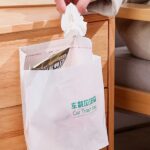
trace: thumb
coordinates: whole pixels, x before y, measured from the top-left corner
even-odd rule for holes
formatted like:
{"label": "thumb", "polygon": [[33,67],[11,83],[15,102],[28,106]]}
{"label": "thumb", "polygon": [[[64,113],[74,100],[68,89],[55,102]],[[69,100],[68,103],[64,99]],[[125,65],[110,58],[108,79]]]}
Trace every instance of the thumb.
{"label": "thumb", "polygon": [[77,4],[77,7],[80,13],[82,14],[86,12],[87,12],[87,7],[91,1],[92,0],[79,0]]}
{"label": "thumb", "polygon": [[66,9],[66,4],[64,0],[55,0],[56,4],[56,7],[57,9],[60,13],[64,13]]}

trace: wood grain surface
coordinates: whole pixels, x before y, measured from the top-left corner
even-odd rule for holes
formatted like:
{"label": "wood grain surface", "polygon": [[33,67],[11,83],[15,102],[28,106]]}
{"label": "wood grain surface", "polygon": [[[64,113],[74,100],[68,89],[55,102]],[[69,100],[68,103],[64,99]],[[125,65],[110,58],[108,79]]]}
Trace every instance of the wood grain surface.
{"label": "wood grain surface", "polygon": [[108,150],[114,150],[114,82],[115,82],[114,78],[114,74],[115,66],[114,68],[115,56],[115,19],[110,19],[109,22],[109,45],[108,43],[109,47],[109,52],[108,56],[109,54],[108,64],[109,68],[108,69],[108,90],[109,94],[108,95],[109,98],[108,103],[108,121],[107,119],[108,131],[109,141],[110,147],[109,145]]}
{"label": "wood grain surface", "polygon": [[15,6],[24,6],[27,5],[25,6],[38,5],[42,5],[51,4],[55,4],[55,0],[0,0],[0,7],[5,7],[12,6],[10,7]]}
{"label": "wood grain surface", "polygon": [[146,92],[133,89],[125,87],[117,86],[115,88],[115,105],[117,108],[121,108],[127,110],[139,113],[146,115],[150,115],[150,93]]}
{"label": "wood grain surface", "polygon": [[[60,27],[60,15],[56,9],[56,7],[54,6],[40,6],[38,7],[27,7],[9,8],[1,8],[0,11],[0,34],[16,32],[22,31],[26,31],[38,29],[49,28],[56,27]],[[109,18],[96,14],[88,14],[86,15],[85,16],[85,20],[88,22],[98,21],[102,20],[106,20]]]}

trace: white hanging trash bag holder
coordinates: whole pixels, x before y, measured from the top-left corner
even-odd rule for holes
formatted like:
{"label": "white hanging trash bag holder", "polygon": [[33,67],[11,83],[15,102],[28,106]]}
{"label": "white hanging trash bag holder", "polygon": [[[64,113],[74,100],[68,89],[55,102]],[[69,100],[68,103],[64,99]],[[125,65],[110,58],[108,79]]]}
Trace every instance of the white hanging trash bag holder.
{"label": "white hanging trash bag holder", "polygon": [[[104,90],[102,74],[102,69],[100,57],[93,55],[92,50],[91,41],[87,38],[79,36],[77,37],[67,38],[24,47],[20,48],[20,71],[21,81],[22,101],[24,125],[24,131],[28,150],[98,150],[108,145],[105,117]],[[52,54],[57,52],[60,50],[65,50],[69,50],[67,54],[66,60],[64,60],[60,69],[56,64],[51,68],[38,70],[33,68]],[[71,8],[75,6],[67,6]]]}

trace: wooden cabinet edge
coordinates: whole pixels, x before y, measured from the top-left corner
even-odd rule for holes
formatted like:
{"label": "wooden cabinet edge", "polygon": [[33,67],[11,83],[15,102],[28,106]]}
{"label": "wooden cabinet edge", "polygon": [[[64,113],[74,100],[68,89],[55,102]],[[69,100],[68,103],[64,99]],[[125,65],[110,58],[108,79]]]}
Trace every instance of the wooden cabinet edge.
{"label": "wooden cabinet edge", "polygon": [[108,67],[109,65],[108,74],[108,86],[109,84],[108,89],[108,123],[107,121],[108,127],[109,143],[109,145],[108,150],[114,150],[114,68],[115,70],[114,65],[115,58],[114,51],[115,47],[114,43],[115,37],[115,19],[113,18],[109,20],[109,54]]}
{"label": "wooden cabinet edge", "polygon": [[[1,8],[0,11],[5,17],[4,16],[4,20],[0,21],[3,23],[1,25],[0,23],[0,34],[12,33],[16,32],[33,30],[56,27],[60,27],[60,15],[56,9],[56,7],[52,5],[50,6],[48,6],[44,5],[46,6],[29,7],[5,8]],[[83,17],[85,17],[85,21],[90,22],[92,22],[104,20],[108,20],[110,18],[96,14],[95,14],[91,13],[93,14],[88,14]],[[21,19],[18,23],[18,21],[15,16],[16,14],[22,17],[22,13],[24,17],[25,16],[26,20],[23,19],[25,18],[19,18]],[[8,20],[12,19],[14,18],[13,22],[15,23],[11,24],[4,24],[3,21],[9,22]],[[35,19],[35,14],[38,15],[37,13],[41,14],[38,16],[42,18]],[[54,15],[56,16],[51,19],[49,19],[51,15],[50,14],[51,11],[51,14],[56,14]],[[9,8],[12,13],[10,15],[9,10]],[[28,19],[29,16],[29,21]],[[2,17],[1,19],[3,19]],[[15,22],[16,20],[16,24]]]}

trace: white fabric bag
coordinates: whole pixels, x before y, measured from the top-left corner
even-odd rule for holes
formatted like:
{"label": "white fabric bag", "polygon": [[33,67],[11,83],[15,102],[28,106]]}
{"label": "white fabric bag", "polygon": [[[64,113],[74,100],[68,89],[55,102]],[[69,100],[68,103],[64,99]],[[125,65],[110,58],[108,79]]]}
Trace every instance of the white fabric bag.
{"label": "white fabric bag", "polygon": [[[22,101],[24,125],[24,131],[28,150],[98,150],[108,145],[105,117],[104,90],[102,74],[102,69],[100,57],[93,55],[92,50],[91,41],[84,37],[78,37],[74,38],[70,38],[69,40],[63,39],[20,48],[20,73],[21,81]],[[25,63],[30,63],[33,65],[41,60],[44,55],[42,55],[56,50],[68,48],[71,47],[65,63],[62,68],[54,70],[24,70]],[[25,62],[26,55],[39,55],[36,59],[32,59],[28,62]]]}

